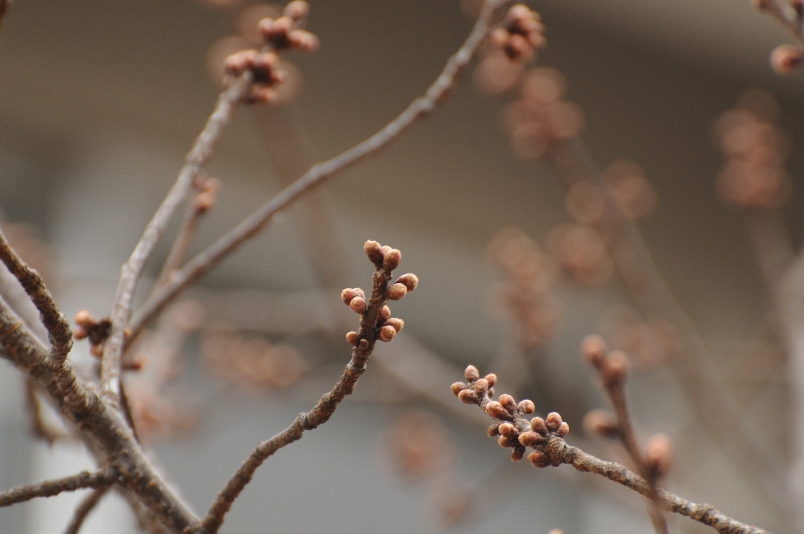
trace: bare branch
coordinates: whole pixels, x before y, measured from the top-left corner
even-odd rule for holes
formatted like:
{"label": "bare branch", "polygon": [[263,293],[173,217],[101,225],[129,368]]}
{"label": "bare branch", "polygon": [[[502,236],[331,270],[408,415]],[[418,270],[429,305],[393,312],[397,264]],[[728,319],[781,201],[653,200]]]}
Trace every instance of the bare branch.
{"label": "bare branch", "polygon": [[63,534],[78,534],[85,520],[98,504],[107,491],[109,486],[96,489],[86,496],[74,511],[73,517],[65,529]]}
{"label": "bare branch", "polygon": [[145,265],[174,211],[187,195],[194,179],[200,173],[203,166],[211,155],[215,145],[229,121],[235,108],[247,94],[251,86],[253,76],[250,72],[246,72],[234,81],[219,97],[214,110],[190,151],[175,183],[149,223],[129,259],[123,266],[114,304],[110,318],[112,322],[111,333],[105,345],[101,368],[101,384],[104,395],[116,404],[119,402],[119,384],[120,364],[123,340],[127,323],[130,315],[130,308],[134,290]]}
{"label": "bare branch", "polygon": [[372,136],[332,159],[315,164],[303,175],[209,247],[190,260],[180,272],[151,296],[138,311],[129,326],[132,337],[163,309],[165,305],[184,289],[204,275],[247,240],[258,234],[278,211],[282,210],[309,190],[383,148],[411,126],[416,120],[430,115],[446,98],[455,86],[458,76],[468,64],[492,27],[497,10],[507,4],[509,0],[487,0],[480,15],[469,36],[461,47],[448,61],[439,76],[422,97],[417,98],[398,117]]}
{"label": "bare branch", "polygon": [[452,390],[465,404],[476,404],[496,422],[489,430],[489,436],[499,436],[498,442],[502,447],[513,448],[512,459],[519,460],[523,458],[526,448],[530,447],[534,451],[527,457],[533,465],[540,468],[568,464],[580,471],[597,474],[633,490],[649,499],[655,496],[657,504],[664,510],[683,515],[713,528],[722,534],[770,534],[767,530],[743,523],[725,515],[710,505],[694,503],[665,490],[653,488],[646,479],[616,463],[602,460],[566,443],[563,438],[569,433],[569,427],[558,413],[553,412],[544,419],[536,417],[528,421],[525,416],[534,412],[532,401],[524,400],[518,404],[510,395],[499,395],[499,401],[491,400],[489,388],[493,387],[496,376],[491,374],[481,379],[477,368],[469,366],[465,373],[468,384],[460,383],[453,384]]}
{"label": "bare branch", "polygon": [[[372,258],[377,268],[373,276],[371,293],[367,303],[363,299],[360,320],[360,330],[350,340],[354,345],[351,358],[340,378],[332,389],[321,397],[312,410],[300,414],[288,428],[257,446],[219,493],[202,523],[199,532],[206,534],[213,534],[217,532],[234,501],[251,480],[256,469],[269,457],[283,447],[300,439],[306,430],[312,430],[328,421],[342,400],[352,393],[359,377],[363,374],[376,342],[381,337],[380,328],[389,318],[389,312],[386,303],[391,297],[388,286],[395,264],[384,262],[381,254],[379,260]],[[391,250],[395,254],[399,259],[399,251]],[[370,243],[380,245],[370,241],[367,244],[367,253]]]}
{"label": "bare branch", "polygon": [[66,491],[74,491],[86,488],[97,488],[106,487],[114,481],[114,474],[112,470],[107,469],[95,472],[84,471],[71,476],[18,487],[0,493],[0,507],[8,506],[40,497],[51,497]]}

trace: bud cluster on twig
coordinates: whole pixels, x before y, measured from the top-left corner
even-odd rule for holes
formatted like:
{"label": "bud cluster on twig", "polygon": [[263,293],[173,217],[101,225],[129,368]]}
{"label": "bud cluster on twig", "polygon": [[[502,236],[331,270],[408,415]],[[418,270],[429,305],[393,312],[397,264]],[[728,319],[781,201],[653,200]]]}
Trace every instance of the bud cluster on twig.
{"label": "bud cluster on twig", "polygon": [[253,84],[247,99],[249,103],[261,103],[274,101],[276,97],[275,86],[285,78],[283,72],[277,68],[278,56],[277,52],[285,50],[315,51],[319,45],[319,40],[315,34],[301,28],[309,12],[309,5],[303,1],[293,1],[286,6],[282,16],[275,19],[264,18],[258,22],[258,29],[265,45],[262,50],[249,49],[237,52],[227,57],[224,62],[224,68],[226,75],[225,81],[231,82],[246,72],[253,73]]}
{"label": "bud cluster on twig", "polygon": [[[383,272],[389,277],[401,260],[401,254],[399,250],[384,246],[375,241],[370,240],[365,243],[364,247],[368,258],[378,270]],[[375,336],[381,341],[390,342],[404,326],[404,320],[397,318],[391,317],[391,309],[383,303]],[[415,289],[418,285],[418,277],[412,273],[406,273],[401,276],[393,283],[384,288],[384,300],[400,300]],[[362,317],[366,316],[371,303],[367,298],[364,290],[360,288],[344,288],[341,293],[342,301],[353,311]],[[346,334],[347,342],[358,348],[363,340],[358,332],[351,331]]]}
{"label": "bud cluster on twig", "polygon": [[569,432],[569,426],[558,413],[552,412],[544,419],[537,416],[529,420],[525,417],[535,412],[535,404],[527,399],[518,402],[510,395],[502,393],[496,401],[492,399],[494,386],[497,382],[497,376],[493,373],[481,378],[478,369],[470,364],[466,369],[464,375],[467,383],[457,382],[451,385],[452,392],[465,404],[478,404],[495,422],[488,430],[488,436],[497,437],[500,447],[513,449],[511,453],[511,461],[518,461],[524,458],[529,446],[534,450],[528,455],[528,460],[536,467],[558,466],[562,463],[558,457],[553,458],[543,449],[550,438],[564,438]]}
{"label": "bud cluster on twig", "polygon": [[495,29],[490,35],[491,42],[502,49],[506,56],[512,61],[526,61],[532,58],[537,50],[545,46],[546,42],[543,34],[544,28],[538,13],[523,4],[517,4],[510,7],[500,28]]}
{"label": "bud cluster on twig", "polygon": [[91,354],[99,358],[103,355],[103,344],[109,335],[111,327],[111,321],[107,318],[95,320],[87,310],[82,309],[77,312],[73,320],[77,327],[73,332],[73,337],[77,340],[88,339],[90,346],[90,350]]}

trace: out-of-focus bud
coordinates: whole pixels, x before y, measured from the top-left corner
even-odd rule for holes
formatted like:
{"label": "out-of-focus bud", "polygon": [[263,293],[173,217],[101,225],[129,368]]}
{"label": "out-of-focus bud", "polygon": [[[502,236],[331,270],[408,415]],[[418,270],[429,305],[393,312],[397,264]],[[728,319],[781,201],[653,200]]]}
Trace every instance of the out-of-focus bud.
{"label": "out-of-focus bud", "polygon": [[670,469],[673,457],[673,447],[671,439],[667,434],[662,433],[658,433],[651,436],[646,443],[644,451],[644,455],[647,466],[653,473],[655,477],[660,478],[666,476]]}
{"label": "out-of-focus bud", "polygon": [[590,335],[583,340],[581,346],[581,354],[583,358],[598,369],[602,368],[605,359],[607,347],[605,341],[598,335]]}
{"label": "out-of-focus bud", "polygon": [[583,428],[589,434],[594,434],[609,438],[618,438],[620,431],[615,416],[611,413],[605,410],[600,409],[596,409],[587,413],[583,420]]}

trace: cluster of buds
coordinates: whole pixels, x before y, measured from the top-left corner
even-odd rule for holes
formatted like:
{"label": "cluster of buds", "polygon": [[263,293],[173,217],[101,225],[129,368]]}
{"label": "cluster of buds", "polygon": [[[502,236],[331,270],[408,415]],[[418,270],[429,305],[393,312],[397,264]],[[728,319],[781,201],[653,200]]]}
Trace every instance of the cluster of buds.
{"label": "cluster of buds", "polygon": [[559,326],[563,306],[555,291],[557,270],[550,257],[541,250],[538,244],[523,231],[515,228],[506,228],[497,233],[489,244],[488,253],[491,260],[504,272],[506,279],[494,288],[493,300],[504,313],[504,318],[513,322],[516,326],[520,344],[525,348],[532,348],[546,343]]}
{"label": "cluster of buds", "polygon": [[73,333],[73,337],[77,340],[88,339],[90,344],[90,351],[93,356],[100,357],[103,355],[103,344],[109,336],[111,329],[111,321],[107,318],[95,320],[87,310],[79,310],[74,317],[74,322],[77,327]]}
{"label": "cluster of buds", "polygon": [[[393,270],[397,268],[401,260],[401,254],[399,250],[384,246],[375,241],[370,240],[365,243],[364,248],[368,258],[372,261],[377,269],[383,271],[385,275],[390,276]],[[404,326],[404,320],[397,318],[391,317],[391,309],[384,303],[380,314],[376,338],[385,342],[391,341]],[[418,287],[418,277],[412,273],[406,273],[401,276],[393,283],[386,287],[382,300],[384,302],[388,300],[400,300]],[[367,313],[370,305],[370,299],[367,299],[365,291],[360,288],[346,288],[341,292],[342,301],[353,311],[361,316]],[[351,331],[346,334],[347,343],[360,348],[361,343],[369,343],[357,332]]]}
{"label": "cluster of buds", "polygon": [[523,77],[520,87],[521,97],[509,105],[505,113],[503,122],[507,127],[514,150],[522,159],[537,159],[543,157],[553,143],[561,142],[577,137],[584,126],[584,115],[578,105],[563,99],[567,84],[563,75],[554,69],[543,67],[538,67],[528,71]]}
{"label": "cluster of buds", "polygon": [[609,350],[604,340],[599,335],[589,335],[582,342],[581,349],[581,353],[584,359],[598,370],[601,377],[606,388],[616,387],[622,385],[626,379],[628,374],[628,357],[624,351],[618,350]]}
{"label": "cluster of buds", "polygon": [[286,50],[314,51],[319,47],[319,41],[315,34],[300,28],[309,11],[309,5],[303,1],[293,1],[286,6],[282,16],[275,19],[264,18],[258,22],[258,29],[265,45],[261,52],[253,49],[239,51],[227,57],[224,62],[225,81],[230,81],[249,71],[253,73],[253,84],[247,99],[249,103],[261,103],[274,101],[277,95],[275,86],[283,80],[284,76],[283,72],[277,68],[279,58],[276,52]]}
{"label": "cluster of buds", "polygon": [[464,370],[467,383],[459,382],[452,384],[451,390],[463,403],[480,405],[488,415],[496,421],[488,428],[489,437],[497,437],[500,446],[513,449],[511,453],[511,461],[518,461],[524,458],[528,447],[535,449],[528,455],[528,459],[535,467],[546,467],[550,465],[560,465],[536,447],[547,443],[550,437],[564,438],[569,432],[569,426],[556,411],[551,413],[545,418],[533,417],[529,422],[525,417],[536,412],[534,403],[527,399],[518,402],[510,395],[502,393],[497,401],[491,400],[497,379],[496,375],[490,374],[481,379],[478,369],[471,365]]}
{"label": "cluster of buds", "polygon": [[532,58],[537,50],[543,48],[546,43],[543,33],[545,28],[541,22],[539,14],[523,4],[512,5],[507,13],[501,27],[494,30],[490,35],[491,42],[502,49],[507,57],[512,61],[526,61]]}
{"label": "cluster of buds", "polygon": [[766,106],[759,99],[771,99],[770,95],[763,95],[755,90],[744,94],[738,107],[723,114],[715,124],[715,130],[721,150],[727,159],[718,179],[719,192],[726,201],[739,207],[772,209],[780,207],[789,198],[791,186],[789,175],[784,167],[784,160],[789,147],[789,141],[785,133],[774,123],[774,118],[758,105]]}

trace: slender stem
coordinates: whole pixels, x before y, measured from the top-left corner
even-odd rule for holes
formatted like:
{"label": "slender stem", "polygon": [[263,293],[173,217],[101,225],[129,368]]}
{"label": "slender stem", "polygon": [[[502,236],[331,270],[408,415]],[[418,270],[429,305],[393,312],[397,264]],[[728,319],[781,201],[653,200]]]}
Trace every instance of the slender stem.
{"label": "slender stem", "polygon": [[270,220],[272,216],[311,189],[340,172],[382,149],[407,129],[418,119],[428,116],[444,101],[456,84],[458,76],[468,64],[490,30],[494,21],[494,15],[499,8],[507,4],[509,0],[487,0],[473,29],[460,49],[450,58],[434,83],[429,87],[424,96],[416,99],[395,119],[371,137],[333,158],[313,165],[308,171],[208,248],[189,261],[182,270],[151,295],[138,311],[129,325],[132,338],[149,322],[180,292],[209,271],[246,241],[259,233]]}
{"label": "slender stem", "polygon": [[74,511],[73,517],[62,534],[78,534],[85,520],[98,504],[106,493],[109,486],[96,489],[86,496]]}
{"label": "slender stem", "polygon": [[0,508],[42,497],[51,497],[66,491],[75,491],[81,489],[106,487],[114,481],[112,470],[103,470],[95,472],[83,471],[77,474],[59,479],[50,480],[18,487],[0,493]]}
{"label": "slender stem", "polygon": [[101,365],[101,385],[104,396],[117,405],[119,401],[119,381],[121,356],[124,336],[129,316],[134,290],[146,263],[161,236],[174,211],[187,195],[195,178],[211,155],[215,145],[230,120],[235,108],[243,99],[250,88],[253,76],[248,71],[234,81],[219,97],[214,110],[186,158],[185,163],[172,187],[149,223],[127,262],[123,265],[114,303],[110,318],[112,325],[110,335],[104,347],[104,354]]}
{"label": "slender stem", "polygon": [[49,445],[60,439],[66,439],[72,437],[67,434],[50,426],[42,417],[40,400],[36,391],[35,381],[31,378],[26,378],[25,383],[25,402],[27,411],[30,418],[30,429],[34,437],[44,440]]}
{"label": "slender stem", "polygon": [[351,358],[346,366],[342,375],[333,388],[321,397],[311,411],[302,413],[283,431],[257,446],[219,493],[198,531],[204,534],[213,534],[217,532],[234,501],[251,480],[256,469],[269,457],[281,448],[300,439],[305,431],[314,429],[328,421],[342,400],[352,393],[358,379],[364,372],[376,341],[376,333],[382,321],[381,312],[388,299],[387,288],[392,273],[381,268],[374,273],[371,294],[366,312],[361,315],[359,334],[361,341],[353,350]]}

